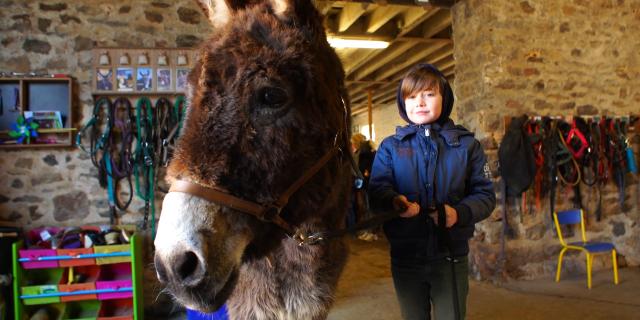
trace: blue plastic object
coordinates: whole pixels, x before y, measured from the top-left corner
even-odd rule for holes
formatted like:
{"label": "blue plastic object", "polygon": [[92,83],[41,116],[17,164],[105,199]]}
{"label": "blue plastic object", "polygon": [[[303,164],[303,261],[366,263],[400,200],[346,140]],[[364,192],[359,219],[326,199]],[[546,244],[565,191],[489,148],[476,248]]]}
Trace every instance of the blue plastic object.
{"label": "blue plastic object", "polygon": [[626,149],[627,162],[629,171],[630,172],[634,174],[638,174],[638,168],[636,162],[636,161],[632,148],[628,147]]}
{"label": "blue plastic object", "polygon": [[187,309],[187,320],[229,320],[228,316],[226,304],[220,308],[216,311],[212,313],[206,314],[195,310]]}

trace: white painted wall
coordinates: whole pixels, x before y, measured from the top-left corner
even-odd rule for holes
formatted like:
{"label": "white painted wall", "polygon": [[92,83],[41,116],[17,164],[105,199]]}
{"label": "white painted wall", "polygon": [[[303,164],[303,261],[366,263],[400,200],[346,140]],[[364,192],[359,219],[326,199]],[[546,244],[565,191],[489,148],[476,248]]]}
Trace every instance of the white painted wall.
{"label": "white painted wall", "polygon": [[[374,106],[372,113],[374,133],[373,136],[373,140],[376,146],[385,138],[395,133],[395,128],[406,124],[406,122],[399,116],[396,103],[395,102],[391,104],[380,106]],[[368,115],[366,111],[352,118],[352,126],[361,128],[368,125]],[[368,132],[360,132],[368,136]],[[354,132],[353,127],[351,132]]]}

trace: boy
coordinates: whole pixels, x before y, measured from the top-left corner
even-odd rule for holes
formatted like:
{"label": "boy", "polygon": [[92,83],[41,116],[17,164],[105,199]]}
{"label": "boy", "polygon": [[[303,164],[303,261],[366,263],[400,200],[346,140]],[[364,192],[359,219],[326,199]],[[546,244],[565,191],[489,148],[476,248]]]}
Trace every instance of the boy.
{"label": "boy", "polygon": [[[437,320],[454,319],[454,305],[453,294],[457,291],[461,319],[465,317],[468,288],[468,239],[473,236],[474,224],[488,217],[495,207],[495,195],[483,149],[472,133],[460,126],[456,126],[450,118],[454,100],[450,85],[438,69],[428,64],[419,64],[410,70],[400,83],[397,95],[397,102],[400,115],[409,125],[397,128],[395,135],[385,138],[380,145],[374,161],[368,190],[372,209],[376,211],[403,210],[399,217],[384,223],[384,230],[391,247],[391,266],[394,285],[404,319],[429,320],[431,303]],[[438,236],[436,230],[440,223],[445,225],[452,240],[450,250],[442,245],[445,240]],[[455,259],[456,290],[453,287],[450,261],[445,259],[451,255]],[[447,221],[437,221],[437,205],[443,205]]]}

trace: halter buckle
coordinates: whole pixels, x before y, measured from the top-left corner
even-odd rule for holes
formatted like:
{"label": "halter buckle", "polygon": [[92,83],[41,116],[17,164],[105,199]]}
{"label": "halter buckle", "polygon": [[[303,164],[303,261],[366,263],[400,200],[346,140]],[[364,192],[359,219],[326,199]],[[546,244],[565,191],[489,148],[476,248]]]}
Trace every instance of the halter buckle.
{"label": "halter buckle", "polygon": [[309,245],[314,245],[319,243],[324,240],[324,238],[323,233],[319,232],[314,233],[310,234],[307,234],[299,230],[298,230],[292,238],[298,242],[298,246]]}

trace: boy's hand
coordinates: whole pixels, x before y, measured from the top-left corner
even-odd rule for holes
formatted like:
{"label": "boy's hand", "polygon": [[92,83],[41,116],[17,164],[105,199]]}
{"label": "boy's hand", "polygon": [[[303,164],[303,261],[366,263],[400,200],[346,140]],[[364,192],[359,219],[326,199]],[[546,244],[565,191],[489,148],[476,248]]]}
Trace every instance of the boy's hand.
{"label": "boy's hand", "polygon": [[[445,210],[446,220],[446,227],[449,228],[453,226],[458,220],[458,216],[457,212],[454,208],[450,206],[445,204],[444,206]],[[438,218],[438,214],[439,213],[435,212],[430,214],[431,217],[437,225],[439,225]]]}
{"label": "boy's hand", "polygon": [[420,204],[413,202],[409,202],[404,195],[398,195],[393,199],[393,203],[394,209],[399,210],[405,209],[399,216],[404,218],[408,218],[416,216],[420,211]]}

